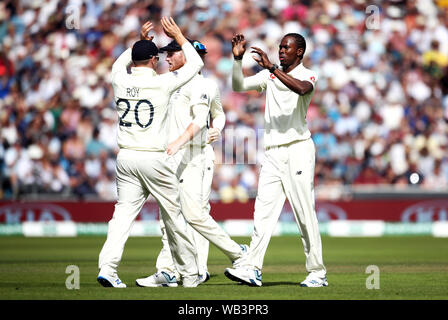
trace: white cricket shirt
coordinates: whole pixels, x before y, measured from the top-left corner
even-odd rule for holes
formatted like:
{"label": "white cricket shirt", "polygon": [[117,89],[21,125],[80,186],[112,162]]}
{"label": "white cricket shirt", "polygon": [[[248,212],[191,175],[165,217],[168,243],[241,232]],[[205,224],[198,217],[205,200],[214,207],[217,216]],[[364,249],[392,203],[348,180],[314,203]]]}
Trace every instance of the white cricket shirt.
{"label": "white cricket shirt", "polygon": [[218,86],[214,80],[204,78],[201,74],[197,74],[194,78],[174,92],[171,97],[169,105],[170,118],[169,137],[170,142],[178,138],[187,128],[193,122],[198,125],[201,129],[192,140],[185,144],[183,148],[191,146],[205,146],[207,139],[207,120],[211,107],[212,113],[219,114],[219,109],[222,110]]}
{"label": "white cricket shirt", "polygon": [[165,151],[168,137],[167,131],[168,105],[171,94],[197,74],[203,65],[202,60],[190,43],[186,42],[182,47],[187,63],[181,68],[173,72],[157,75],[153,69],[144,67],[132,67],[130,75],[127,71],[127,66],[131,61],[131,48],[125,51],[114,63],[111,74],[115,100],[118,114],[118,144],[119,148],[148,151]]}
{"label": "white cricket shirt", "polygon": [[[311,134],[307,126],[306,117],[307,110],[314,93],[314,89],[311,92],[302,96],[294,92],[284,85],[276,76],[265,69],[251,77],[243,78],[241,60],[234,60],[232,79],[232,83],[234,91],[241,91],[256,90],[260,92],[266,91],[265,122],[264,142],[265,148],[287,144],[296,141],[309,139]],[[314,88],[317,78],[317,74],[313,71],[304,67],[302,63],[287,74],[299,80],[311,82]]]}

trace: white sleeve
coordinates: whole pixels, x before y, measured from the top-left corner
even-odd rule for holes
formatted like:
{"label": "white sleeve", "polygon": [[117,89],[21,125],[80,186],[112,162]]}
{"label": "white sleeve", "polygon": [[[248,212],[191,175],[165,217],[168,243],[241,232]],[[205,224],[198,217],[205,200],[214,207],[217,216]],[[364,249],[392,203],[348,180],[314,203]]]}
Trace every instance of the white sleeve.
{"label": "white sleeve", "polygon": [[317,73],[311,70],[309,70],[302,79],[299,79],[299,80],[311,82],[313,86],[314,89],[316,84],[316,83],[318,79]]}
{"label": "white sleeve", "polygon": [[245,78],[242,71],[242,60],[234,60],[232,71],[232,87],[234,91],[243,91],[256,90],[260,92],[266,89],[267,77],[266,70],[257,73],[256,75]]}
{"label": "white sleeve", "polygon": [[190,101],[190,106],[192,110],[193,118],[192,122],[199,126],[201,128],[205,127],[207,123],[207,119],[209,114],[209,104],[211,97],[207,90],[207,86],[205,84],[201,86],[202,82],[198,82],[192,89]]}
{"label": "white sleeve", "polygon": [[212,99],[210,106],[210,110],[211,116],[213,120],[213,128],[217,128],[221,131],[222,131],[225,125],[226,119],[225,113],[224,113],[221,100],[218,86],[215,86],[215,94],[213,98]]}
{"label": "white sleeve", "polygon": [[207,120],[209,113],[209,109],[207,105],[201,104],[197,104],[193,106],[192,105],[193,117],[192,123],[196,124],[201,129],[207,125]]}
{"label": "white sleeve", "polygon": [[127,70],[128,65],[132,62],[132,48],[129,48],[121,54],[114,63],[112,67],[111,76],[112,79],[117,72],[126,72]]}
{"label": "white sleeve", "polygon": [[190,43],[188,41],[182,45],[182,49],[186,59],[185,65],[179,69],[172,72],[166,73],[159,76],[161,82],[167,89],[170,93],[174,91],[183,85],[194,77],[200,70],[204,66],[202,59]]}

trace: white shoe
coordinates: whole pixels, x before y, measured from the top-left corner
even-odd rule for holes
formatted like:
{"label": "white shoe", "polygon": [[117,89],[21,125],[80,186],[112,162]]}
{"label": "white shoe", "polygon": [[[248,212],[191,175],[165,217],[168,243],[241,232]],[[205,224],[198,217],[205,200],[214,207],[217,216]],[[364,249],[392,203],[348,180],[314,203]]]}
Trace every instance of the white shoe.
{"label": "white shoe", "polygon": [[98,274],[97,281],[104,287],[124,288],[128,287],[120,280],[120,279],[115,272],[112,276],[108,274],[99,272],[99,276]]}
{"label": "white shoe", "polygon": [[167,272],[163,271],[159,272],[157,272],[154,274],[145,278],[136,279],[136,285],[142,287],[176,287],[178,286],[176,276]]}
{"label": "white shoe", "polygon": [[204,281],[201,281],[200,276],[195,276],[197,277],[192,277],[184,278],[182,279],[182,283],[183,287],[188,288],[193,288],[199,286]]}
{"label": "white shoe", "polygon": [[323,278],[319,277],[314,273],[309,273],[305,280],[300,283],[300,286],[303,287],[326,287],[328,286],[328,282],[326,277],[324,276]]}
{"label": "white shoe", "polygon": [[200,284],[207,282],[210,278],[210,273],[208,272],[204,273],[206,274],[199,275],[199,278]]}
{"label": "white shoe", "polygon": [[234,268],[227,268],[224,273],[230,280],[235,281],[252,286],[262,286],[262,275],[260,271],[254,269],[238,268],[232,269]]}

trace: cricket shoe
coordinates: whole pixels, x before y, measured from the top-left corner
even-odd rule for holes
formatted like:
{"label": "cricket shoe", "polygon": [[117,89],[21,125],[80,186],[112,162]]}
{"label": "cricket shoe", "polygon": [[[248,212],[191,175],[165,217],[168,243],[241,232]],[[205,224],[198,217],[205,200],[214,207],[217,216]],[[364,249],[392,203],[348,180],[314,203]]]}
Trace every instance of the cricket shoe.
{"label": "cricket shoe", "polygon": [[242,263],[245,259],[248,253],[249,247],[245,244],[241,244],[239,245],[241,248],[242,252],[242,256],[236,260],[234,261],[232,261],[232,266],[234,269],[242,267]]}
{"label": "cricket shoe", "polygon": [[108,274],[99,272],[99,276],[98,274],[97,281],[104,287],[124,288],[128,287],[120,280],[120,279],[115,272],[112,276]]}
{"label": "cricket shoe", "polygon": [[303,287],[326,287],[328,286],[328,282],[326,277],[322,277],[324,278],[319,277],[314,273],[309,273],[305,280],[300,283],[300,286]]}
{"label": "cricket shoe", "polygon": [[238,282],[249,285],[250,286],[258,286],[258,287],[262,286],[262,275],[260,271],[254,269],[238,268],[226,268],[225,273],[224,273],[230,280]]}
{"label": "cricket shoe", "polygon": [[207,272],[204,274],[199,275],[199,278],[200,284],[207,282],[210,278],[210,274],[211,273]]}
{"label": "cricket shoe", "polygon": [[192,276],[194,277],[183,278],[182,281],[182,286],[186,288],[193,288],[199,286],[202,282],[200,276]]}
{"label": "cricket shoe", "polygon": [[145,278],[136,279],[136,285],[140,287],[177,287],[178,285],[177,280],[175,275],[164,271],[160,271],[162,272],[157,272],[154,274]]}

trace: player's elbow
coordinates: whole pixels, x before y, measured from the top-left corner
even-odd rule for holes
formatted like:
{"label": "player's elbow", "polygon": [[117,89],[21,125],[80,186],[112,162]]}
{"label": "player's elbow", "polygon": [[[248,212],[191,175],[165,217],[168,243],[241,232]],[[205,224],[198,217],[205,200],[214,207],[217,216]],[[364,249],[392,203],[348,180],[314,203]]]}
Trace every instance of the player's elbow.
{"label": "player's elbow", "polygon": [[194,129],[195,133],[199,131],[205,127],[206,125],[206,120],[198,119],[194,119],[193,122],[194,125]]}
{"label": "player's elbow", "polygon": [[301,89],[292,90],[294,91],[294,92],[301,96],[305,95],[307,92],[305,90]]}
{"label": "player's elbow", "polygon": [[201,70],[204,65],[203,60],[199,58],[200,59],[192,59],[188,62],[187,62],[190,67],[195,70],[195,73],[199,72]]}
{"label": "player's elbow", "polygon": [[305,84],[295,84],[291,85],[290,89],[296,93],[302,96],[307,94],[311,92],[314,88],[311,83],[307,82],[303,83]]}
{"label": "player's elbow", "polygon": [[193,217],[185,217],[188,224],[189,223],[195,230],[196,228],[194,227],[199,227],[204,225],[206,222],[208,218],[206,215],[201,214],[201,215]]}
{"label": "player's elbow", "polygon": [[204,64],[203,60],[199,57],[199,59],[197,61],[197,65],[199,69],[203,69],[201,68],[205,65]]}

